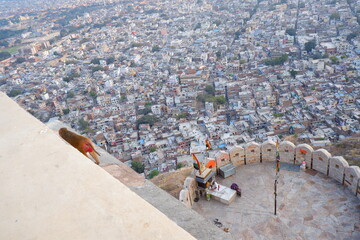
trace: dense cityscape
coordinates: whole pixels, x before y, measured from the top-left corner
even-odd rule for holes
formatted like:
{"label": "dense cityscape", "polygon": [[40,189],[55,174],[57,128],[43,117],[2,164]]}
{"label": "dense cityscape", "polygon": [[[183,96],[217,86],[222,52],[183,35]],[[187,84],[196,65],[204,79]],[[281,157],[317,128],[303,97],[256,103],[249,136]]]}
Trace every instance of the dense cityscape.
{"label": "dense cityscape", "polygon": [[226,149],[249,142],[282,139],[290,135],[296,140],[320,147],[360,133],[360,2],[355,0],[271,0],[217,1],[213,0],[179,1],[146,1],[89,1],[81,4],[65,1],[41,8],[42,1],[31,2],[9,9],[3,3],[0,12],[4,18],[0,19],[0,90],[6,93],[30,113],[43,122],[58,119],[90,138],[122,162],[130,163],[134,161],[143,162],[146,174],[155,169],[161,172],[171,171],[184,164],[192,163],[191,153],[202,153],[206,151],[206,140],[210,141],[212,150],[209,154],[215,154],[218,149]]}

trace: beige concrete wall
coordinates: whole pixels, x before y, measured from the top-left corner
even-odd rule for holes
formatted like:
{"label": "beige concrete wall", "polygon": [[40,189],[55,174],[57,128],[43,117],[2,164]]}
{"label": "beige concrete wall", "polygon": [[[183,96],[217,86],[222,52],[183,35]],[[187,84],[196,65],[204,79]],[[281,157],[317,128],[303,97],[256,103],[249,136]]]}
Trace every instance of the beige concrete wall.
{"label": "beige concrete wall", "polygon": [[329,161],[329,176],[337,181],[342,184],[344,183],[344,172],[346,167],[349,167],[349,165],[347,161],[341,156],[334,156],[336,157],[331,157]]}
{"label": "beige concrete wall", "polygon": [[344,170],[345,175],[344,180],[344,185],[348,187],[352,193],[357,194],[357,190],[359,186],[360,174],[360,168],[357,166],[351,166],[349,167],[345,167],[345,172]]}
{"label": "beige concrete wall", "polygon": [[230,163],[230,157],[228,152],[224,151],[220,151],[215,155],[215,159],[217,164],[217,168],[219,168],[229,163]]}
{"label": "beige concrete wall", "polygon": [[295,154],[295,146],[292,142],[288,141],[284,141],[279,144],[279,149],[280,161],[282,162],[294,164]]}
{"label": "beige concrete wall", "polygon": [[245,152],[246,164],[248,164],[256,162],[260,162],[260,146],[258,143],[254,142],[251,142],[245,145]]}
{"label": "beige concrete wall", "polygon": [[230,149],[229,153],[230,155],[230,159],[232,163],[236,166],[240,166],[245,164],[245,149],[240,146],[234,146],[234,147]]}
{"label": "beige concrete wall", "polygon": [[320,149],[315,151],[314,151],[312,155],[312,159],[313,164],[312,165],[312,169],[321,172],[326,175],[328,175],[329,159],[331,158],[331,154],[326,150],[324,149]]}
{"label": "beige concrete wall", "polygon": [[196,197],[195,195],[195,191],[197,187],[197,186],[196,182],[194,178],[189,176],[189,177],[186,178],[184,184],[184,189],[186,189],[188,190],[190,205],[191,206],[193,205],[195,197]]}
{"label": "beige concrete wall", "polygon": [[272,141],[265,141],[265,142],[261,144],[261,158],[263,162],[266,161],[276,161],[276,151],[277,151],[276,147],[276,143]]}
{"label": "beige concrete wall", "polygon": [[296,146],[295,153],[295,164],[300,164],[304,161],[306,161],[306,167],[310,169],[312,166],[312,152],[314,151],[312,147],[310,145],[306,144],[300,144]]}
{"label": "beige concrete wall", "polygon": [[0,168],[0,197],[0,239],[62,239],[194,239],[191,235],[177,225],[162,213],[137,195],[100,167],[96,165],[71,146],[62,141],[58,135],[18,106],[18,105],[2,93],[0,93],[0,110],[1,114],[0,123],[0,151],[1,155]]}

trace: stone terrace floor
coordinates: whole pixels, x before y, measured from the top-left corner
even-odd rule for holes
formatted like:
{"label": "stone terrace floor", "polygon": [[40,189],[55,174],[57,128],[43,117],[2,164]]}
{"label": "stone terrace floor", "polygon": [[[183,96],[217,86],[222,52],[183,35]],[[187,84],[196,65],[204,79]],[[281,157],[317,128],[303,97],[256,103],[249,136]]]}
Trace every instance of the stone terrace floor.
{"label": "stone terrace floor", "polygon": [[360,239],[360,200],[351,193],[348,189],[329,177],[311,170],[295,172],[281,169],[278,186],[278,215],[274,217],[274,183],[275,173],[274,162],[268,162],[241,166],[236,169],[236,174],[225,179],[217,176],[217,181],[221,184],[229,187],[233,182],[237,183],[242,190],[242,197],[237,197],[229,206],[214,200],[206,201],[203,197],[192,206],[194,210],[210,220],[217,218],[226,227],[230,227],[230,232],[235,239]]}

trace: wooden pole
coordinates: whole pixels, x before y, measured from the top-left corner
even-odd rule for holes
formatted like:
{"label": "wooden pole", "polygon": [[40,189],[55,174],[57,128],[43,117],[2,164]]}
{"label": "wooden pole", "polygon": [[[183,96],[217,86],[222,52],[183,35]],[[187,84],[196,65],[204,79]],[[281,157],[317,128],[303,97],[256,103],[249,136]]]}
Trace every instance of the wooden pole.
{"label": "wooden pole", "polygon": [[274,194],[275,198],[274,205],[274,215],[277,215],[277,177],[276,177],[274,185]]}

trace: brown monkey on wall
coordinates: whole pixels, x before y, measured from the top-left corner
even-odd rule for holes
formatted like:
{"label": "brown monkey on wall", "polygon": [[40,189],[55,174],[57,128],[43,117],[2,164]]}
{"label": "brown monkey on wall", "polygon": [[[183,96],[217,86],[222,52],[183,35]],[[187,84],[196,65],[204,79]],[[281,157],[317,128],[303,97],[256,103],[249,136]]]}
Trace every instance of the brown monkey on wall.
{"label": "brown monkey on wall", "polygon": [[70,131],[66,128],[63,128],[59,129],[59,134],[62,138],[73,146],[90,159],[88,155],[87,154],[88,151],[99,166],[99,162],[100,163],[97,155],[101,155],[96,151],[92,142],[89,138],[82,136]]}

